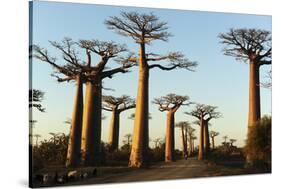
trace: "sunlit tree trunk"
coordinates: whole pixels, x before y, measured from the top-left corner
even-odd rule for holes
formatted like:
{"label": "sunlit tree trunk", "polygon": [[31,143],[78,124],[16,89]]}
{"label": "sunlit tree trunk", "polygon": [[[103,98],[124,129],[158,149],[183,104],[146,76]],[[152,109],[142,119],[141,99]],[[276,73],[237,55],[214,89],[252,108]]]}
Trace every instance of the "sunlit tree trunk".
{"label": "sunlit tree trunk", "polygon": [[214,137],[212,137],[212,149],[215,149],[215,144]]}
{"label": "sunlit tree trunk", "polygon": [[189,135],[189,144],[188,151],[188,155],[191,156],[193,150],[192,149],[192,135]]}
{"label": "sunlit tree trunk", "polygon": [[259,65],[254,62],[255,61],[250,61],[249,68],[249,106],[248,125],[249,127],[253,126],[257,120],[258,121],[260,118],[260,93],[259,70]]}
{"label": "sunlit tree trunk", "polygon": [[165,157],[165,161],[168,162],[175,161],[174,152],[174,113],[170,111],[167,114],[166,136]]}
{"label": "sunlit tree trunk", "polygon": [[136,108],[134,126],[133,138],[132,143],[132,148],[130,156],[129,165],[131,167],[139,167],[146,166],[148,162],[148,141],[149,137],[148,132],[148,109],[149,93],[148,89],[149,85],[149,69],[147,64],[145,60],[145,45],[141,44],[140,52],[139,69],[138,92],[137,91]]}
{"label": "sunlit tree trunk", "polygon": [[101,82],[100,82],[96,80],[95,83],[89,82],[86,83],[86,87],[85,104],[83,114],[83,118],[82,141],[81,146],[82,158],[82,164],[85,165],[97,165],[99,162],[100,149],[101,137]]}
{"label": "sunlit tree trunk", "polygon": [[[252,128],[256,122],[260,119],[260,93],[259,70],[259,65],[254,62],[255,61],[250,61],[249,66],[249,105],[248,124],[248,135],[250,135]],[[252,162],[252,158],[250,154],[247,154],[246,159],[247,163],[251,164]]]}
{"label": "sunlit tree trunk", "polygon": [[181,127],[182,139],[183,150],[183,154],[182,154],[184,158],[187,153],[186,150],[187,149],[186,146],[186,141],[185,136],[184,129],[185,128]]}
{"label": "sunlit tree trunk", "polygon": [[66,166],[69,167],[75,167],[79,165],[80,163],[81,138],[82,130],[82,126],[83,106],[83,85],[82,81],[81,76],[77,76],[76,83],[76,94],[74,102],[74,106],[72,115],[72,119],[70,131],[68,147],[66,162]]}
{"label": "sunlit tree trunk", "polygon": [[207,157],[209,153],[210,149],[210,144],[209,135],[208,122],[205,121],[204,126],[204,156]]}
{"label": "sunlit tree trunk", "polygon": [[113,151],[118,149],[119,135],[119,129],[120,113],[119,114],[118,110],[113,110],[112,113],[111,123],[110,123],[109,140],[110,150],[112,150]]}
{"label": "sunlit tree trunk", "polygon": [[194,153],[195,149],[194,144],[194,140],[192,140],[192,153]]}
{"label": "sunlit tree trunk", "polygon": [[200,130],[199,143],[198,156],[198,160],[203,160],[204,156],[204,125],[203,120],[201,117],[200,124]]}

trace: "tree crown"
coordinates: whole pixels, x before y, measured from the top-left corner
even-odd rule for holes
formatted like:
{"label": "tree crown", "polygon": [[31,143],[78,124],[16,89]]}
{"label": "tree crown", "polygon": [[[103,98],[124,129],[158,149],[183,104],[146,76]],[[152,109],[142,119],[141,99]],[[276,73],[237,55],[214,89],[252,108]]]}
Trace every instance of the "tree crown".
{"label": "tree crown", "polygon": [[157,16],[152,13],[147,13],[141,14],[137,12],[121,12],[121,13],[120,17],[114,16],[110,17],[110,19],[106,20],[105,23],[107,25],[108,29],[113,30],[119,34],[124,36],[128,36],[133,38],[134,39],[136,43],[149,43],[154,40],[158,40],[167,41],[171,34],[167,32],[168,27],[166,22],[161,22]]}
{"label": "tree crown", "polygon": [[261,65],[264,64],[271,64],[271,38],[272,40],[271,34],[269,31],[258,29],[248,29],[245,28],[241,29],[230,29],[229,32],[219,34],[220,42],[226,46],[223,50],[225,55],[234,57],[238,60],[246,61],[251,60]]}
{"label": "tree crown", "polygon": [[185,112],[185,114],[190,115],[199,119],[199,120],[203,119],[203,121],[207,121],[207,122],[214,118],[218,118],[222,117],[221,113],[215,110],[218,108],[215,106],[208,105],[202,104],[196,104],[196,105],[193,110],[189,112]]}
{"label": "tree crown", "polygon": [[163,112],[164,111],[176,111],[180,106],[185,105],[189,105],[192,103],[188,102],[189,103],[185,102],[189,100],[189,97],[187,96],[176,95],[176,94],[171,93],[167,95],[159,98],[155,98],[152,102],[153,103],[159,105],[159,111]]}
{"label": "tree crown", "polygon": [[135,108],[135,100],[126,95],[122,95],[121,97],[105,96],[103,96],[103,109],[109,111],[117,110],[119,111],[123,111],[128,109]]}

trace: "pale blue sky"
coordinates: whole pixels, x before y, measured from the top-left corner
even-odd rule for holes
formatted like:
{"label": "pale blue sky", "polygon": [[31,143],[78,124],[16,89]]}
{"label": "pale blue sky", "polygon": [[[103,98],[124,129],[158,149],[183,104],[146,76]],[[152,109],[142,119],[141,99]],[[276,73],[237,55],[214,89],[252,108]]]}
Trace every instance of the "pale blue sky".
{"label": "pale blue sky", "polygon": [[[237,144],[243,145],[246,135],[248,103],[248,65],[237,61],[232,57],[223,56],[222,47],[217,37],[220,32],[225,32],[232,28],[259,28],[271,31],[271,17],[253,15],[175,10],[109,6],[86,4],[62,3],[35,1],[33,9],[33,43],[45,47],[60,60],[61,56],[49,45],[48,40],[60,41],[65,37],[70,37],[75,40],[84,39],[112,40],[119,43],[125,43],[131,51],[137,52],[138,46],[131,39],[119,35],[107,29],[103,21],[110,16],[118,16],[121,11],[153,12],[163,21],[168,21],[169,30],[173,35],[168,42],[157,41],[148,47],[149,51],[156,53],[164,53],[172,51],[182,51],[190,60],[198,61],[199,65],[194,73],[184,70],[176,70],[168,72],[162,71],[156,69],[151,71],[149,91],[150,95],[150,103],[153,98],[165,95],[172,92],[181,95],[188,95],[192,101],[218,106],[224,117],[213,121],[210,130],[215,130],[221,133],[217,138],[217,143],[222,142],[222,136],[227,135],[238,140]],[[71,117],[75,87],[74,83],[57,83],[55,79],[49,75],[54,71],[49,65],[34,59],[32,77],[33,88],[40,89],[46,93],[43,104],[46,109],[46,113],[41,113],[37,111],[33,112],[34,119],[38,121],[33,133],[38,133],[48,139],[48,132],[69,132],[69,128],[63,123],[67,117]],[[136,97],[138,75],[136,67],[130,73],[117,75],[112,79],[104,79],[104,87],[116,89],[114,91],[104,91],[104,94],[118,96],[124,94]],[[158,111],[157,106],[150,104],[150,110],[153,118],[150,122],[150,139],[163,138],[165,134],[166,114]],[[120,143],[126,133],[132,133],[133,127],[133,121],[126,118],[135,110],[130,110],[121,114]],[[261,89],[261,98],[262,114],[271,114],[271,91],[267,89]],[[193,122],[193,118],[184,114],[185,111],[189,111],[192,107],[181,107],[176,114],[176,122],[186,120]],[[104,112],[107,117],[103,122],[102,131],[102,140],[107,142],[110,117],[110,113]],[[176,130],[176,147],[181,149],[180,138],[180,133]],[[261,81],[265,76],[265,72],[270,70],[270,66],[264,66],[261,70]],[[108,65],[114,67],[118,65],[112,60]],[[192,126],[198,131],[200,127]],[[84,54],[80,53],[82,60]]]}

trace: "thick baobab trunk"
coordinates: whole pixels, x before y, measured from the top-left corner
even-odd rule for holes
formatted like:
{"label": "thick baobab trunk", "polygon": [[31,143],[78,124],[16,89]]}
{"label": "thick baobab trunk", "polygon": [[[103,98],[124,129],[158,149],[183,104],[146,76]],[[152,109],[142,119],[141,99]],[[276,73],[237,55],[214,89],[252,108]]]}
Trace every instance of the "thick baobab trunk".
{"label": "thick baobab trunk", "polygon": [[132,143],[132,148],[130,156],[129,167],[142,167],[148,165],[148,144],[149,140],[148,129],[148,112],[149,90],[148,92],[149,84],[149,69],[147,64],[145,60],[145,45],[141,44],[140,52],[139,69],[138,92],[137,91],[136,108],[134,126],[133,138]]}
{"label": "thick baobab trunk", "polygon": [[[248,124],[248,135],[250,134],[251,130],[251,129],[254,125],[260,118],[260,93],[259,70],[259,66],[256,62],[252,61],[250,61],[249,66],[249,105]],[[252,158],[249,153],[246,157],[246,162],[249,164],[253,163],[252,162]]]}
{"label": "thick baobab trunk", "polygon": [[249,106],[248,125],[250,127],[254,125],[256,121],[258,121],[260,118],[260,93],[259,70],[259,65],[254,62],[255,61],[250,61],[249,66]]}
{"label": "thick baobab trunk", "polygon": [[175,161],[174,148],[175,144],[174,146],[174,113],[169,111],[167,114],[166,136],[165,157],[165,161],[168,162]]}
{"label": "thick baobab trunk", "polygon": [[204,124],[202,118],[200,121],[200,130],[199,143],[198,156],[198,160],[203,160],[204,156]]}
{"label": "thick baobab trunk", "polygon": [[111,123],[110,123],[109,140],[110,150],[112,150],[113,151],[118,149],[119,135],[119,124],[120,112],[119,114],[118,110],[113,110],[112,113]]}
{"label": "thick baobab trunk", "polygon": [[186,145],[186,141],[185,136],[184,129],[185,128],[181,127],[182,139],[183,150],[183,154],[182,154],[184,158],[187,153],[186,148],[187,150]]}
{"label": "thick baobab trunk", "polygon": [[209,153],[210,149],[210,145],[209,134],[208,124],[206,121],[204,124],[204,153],[205,157],[207,157]]}
{"label": "thick baobab trunk", "polygon": [[80,158],[81,152],[80,154],[81,146],[82,125],[83,107],[83,85],[82,80],[80,76],[78,76],[76,80],[77,89],[76,90],[76,94],[74,102],[74,109],[73,109],[71,125],[69,139],[67,154],[66,162],[66,166],[69,167],[75,167],[79,165],[80,163]]}
{"label": "thick baobab trunk", "polygon": [[81,145],[82,159],[82,164],[85,165],[96,165],[99,163],[100,159],[100,154],[101,132],[101,82],[96,81],[95,83],[89,82],[86,83],[86,89],[85,104],[83,114],[83,120],[82,141]]}

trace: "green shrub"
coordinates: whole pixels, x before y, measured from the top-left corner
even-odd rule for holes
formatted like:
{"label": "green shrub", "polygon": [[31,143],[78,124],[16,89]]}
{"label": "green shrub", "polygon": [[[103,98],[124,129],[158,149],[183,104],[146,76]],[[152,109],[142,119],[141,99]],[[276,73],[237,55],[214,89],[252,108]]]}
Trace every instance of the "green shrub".
{"label": "green shrub", "polygon": [[249,127],[247,142],[246,140],[245,152],[251,159],[254,167],[264,168],[269,169],[271,168],[271,117],[267,116],[264,116],[263,118],[250,128]]}

